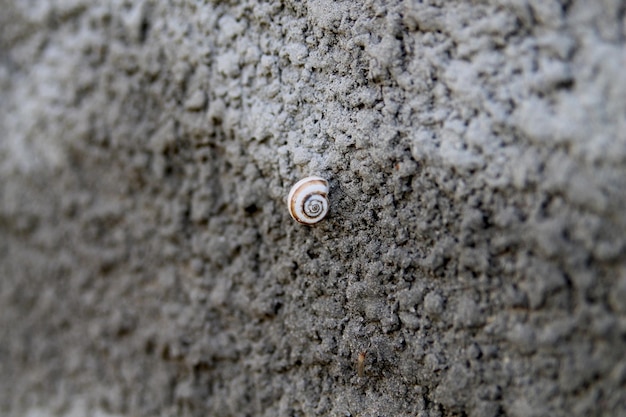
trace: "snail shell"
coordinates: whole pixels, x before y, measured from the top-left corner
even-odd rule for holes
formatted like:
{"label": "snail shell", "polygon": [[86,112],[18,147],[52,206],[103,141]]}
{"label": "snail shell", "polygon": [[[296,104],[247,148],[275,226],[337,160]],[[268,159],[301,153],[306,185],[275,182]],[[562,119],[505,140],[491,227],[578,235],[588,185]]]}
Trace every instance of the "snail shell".
{"label": "snail shell", "polygon": [[303,224],[312,225],[322,220],[327,214],[329,209],[328,194],[328,183],[325,179],[315,176],[302,179],[291,188],[288,198],[288,207],[291,217],[295,220]]}

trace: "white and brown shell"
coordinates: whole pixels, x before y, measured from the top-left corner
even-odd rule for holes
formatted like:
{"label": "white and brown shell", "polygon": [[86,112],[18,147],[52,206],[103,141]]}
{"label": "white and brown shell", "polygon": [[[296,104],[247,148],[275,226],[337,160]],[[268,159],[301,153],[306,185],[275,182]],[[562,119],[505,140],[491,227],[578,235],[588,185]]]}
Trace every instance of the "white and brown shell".
{"label": "white and brown shell", "polygon": [[288,206],[289,212],[292,218],[300,223],[308,225],[312,225],[322,220],[327,214],[329,210],[328,192],[329,190],[328,183],[325,179],[315,176],[311,176],[298,181],[290,190],[288,198]]}

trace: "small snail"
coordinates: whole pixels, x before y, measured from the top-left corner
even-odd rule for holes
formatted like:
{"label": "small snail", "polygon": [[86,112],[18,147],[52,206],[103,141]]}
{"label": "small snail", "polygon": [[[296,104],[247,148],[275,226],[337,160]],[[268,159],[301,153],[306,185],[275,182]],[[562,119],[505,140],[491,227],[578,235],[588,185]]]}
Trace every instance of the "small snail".
{"label": "small snail", "polygon": [[288,206],[289,212],[292,218],[300,223],[308,225],[312,225],[319,222],[327,215],[329,208],[329,204],[327,196],[329,190],[327,181],[321,177],[314,176],[301,179],[291,189],[288,198]]}

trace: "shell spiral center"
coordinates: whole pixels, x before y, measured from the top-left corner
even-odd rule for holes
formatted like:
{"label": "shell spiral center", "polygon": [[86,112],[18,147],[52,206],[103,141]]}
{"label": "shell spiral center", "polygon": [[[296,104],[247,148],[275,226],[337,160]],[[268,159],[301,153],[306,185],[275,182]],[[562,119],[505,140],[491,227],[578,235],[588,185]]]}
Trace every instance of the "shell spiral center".
{"label": "shell spiral center", "polygon": [[327,210],[327,202],[325,196],[316,194],[308,196],[304,202],[304,212],[307,216],[311,217],[315,217],[319,216]]}

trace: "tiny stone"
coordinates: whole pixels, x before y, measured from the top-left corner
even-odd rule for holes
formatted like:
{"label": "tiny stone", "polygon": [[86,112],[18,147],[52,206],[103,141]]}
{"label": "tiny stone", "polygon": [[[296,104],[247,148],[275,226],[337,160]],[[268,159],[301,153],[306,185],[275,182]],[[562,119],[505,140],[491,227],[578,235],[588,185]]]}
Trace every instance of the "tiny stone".
{"label": "tiny stone", "polygon": [[194,111],[198,111],[202,109],[206,103],[206,99],[205,95],[203,91],[197,90],[185,101],[184,105],[187,110]]}

